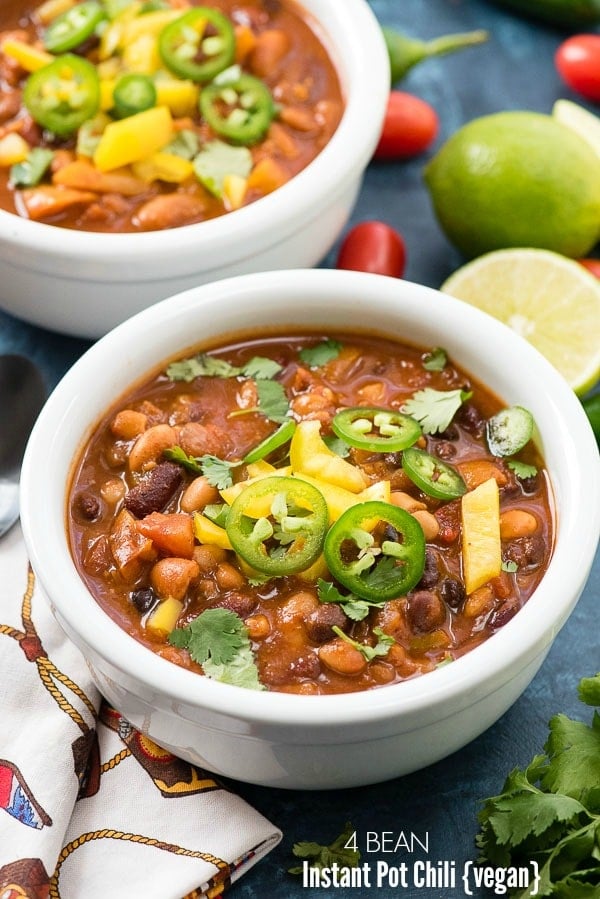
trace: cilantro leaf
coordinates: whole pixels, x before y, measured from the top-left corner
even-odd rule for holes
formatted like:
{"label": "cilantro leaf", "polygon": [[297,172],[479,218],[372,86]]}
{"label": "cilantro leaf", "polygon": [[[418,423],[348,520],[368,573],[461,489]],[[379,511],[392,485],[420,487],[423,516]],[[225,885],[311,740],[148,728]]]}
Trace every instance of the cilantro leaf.
{"label": "cilantro leaf", "polygon": [[203,475],[211,486],[221,490],[231,486],[233,482],[232,469],[240,466],[243,462],[228,462],[208,453],[200,457],[188,456],[180,446],[174,446],[163,451],[164,457],[171,461],[179,464],[193,473]]}
{"label": "cilantro leaf", "polygon": [[299,351],[299,357],[304,364],[310,367],[319,367],[336,358],[339,354],[342,348],[342,344],[336,340],[328,338],[324,341],[311,347],[306,347]]}
{"label": "cilantro leaf", "polygon": [[330,450],[342,458],[345,458],[349,455],[351,447],[341,438],[334,434],[323,436],[323,441]]}
{"label": "cilantro leaf", "polygon": [[25,160],[21,162],[13,164],[10,169],[10,182],[13,187],[32,187],[37,185],[41,181],[48,169],[54,157],[54,152],[48,149],[37,147],[30,150]]}
{"label": "cilantro leaf", "polygon": [[537,468],[534,466],[515,459],[509,459],[505,462],[511,470],[515,473],[518,478],[523,479],[534,477],[537,473]]}
{"label": "cilantro leaf", "polygon": [[358,621],[364,620],[372,607],[380,608],[384,605],[384,601],[376,602],[362,599],[351,593],[344,595],[336,588],[334,584],[319,578],[317,582],[318,597],[320,602],[335,602],[341,605],[344,612],[351,620]]}
{"label": "cilantro leaf", "polygon": [[[355,830],[350,822],[346,822],[342,832],[330,845],[322,845],[316,842],[302,841],[294,844],[292,850],[293,855],[301,859],[310,860],[310,866],[318,869],[329,868],[336,862],[340,867],[350,868],[357,867],[361,856],[359,850],[351,847],[354,842]],[[303,874],[302,865],[287,869],[290,874]]]}
{"label": "cilantro leaf", "polygon": [[249,175],[253,165],[252,155],[247,147],[235,147],[218,140],[212,140],[204,145],[193,161],[194,171],[198,179],[209,192],[219,199],[222,198],[223,192],[224,179],[229,175],[236,175],[245,178]]}
{"label": "cilantro leaf", "polygon": [[578,692],[580,700],[588,705],[600,707],[600,674],[596,674],[594,677],[584,678],[580,681],[578,688]]}
{"label": "cilantro leaf", "polygon": [[386,656],[391,646],[396,642],[393,637],[387,634],[379,627],[374,627],[373,632],[378,638],[377,644],[373,647],[367,644],[363,644],[354,640],[346,634],[338,626],[333,626],[332,629],[341,639],[348,643],[360,652],[368,663],[377,657]]}
{"label": "cilantro leaf", "polygon": [[165,147],[164,152],[177,156],[190,161],[199,153],[199,139],[196,133],[190,129],[183,129],[177,132],[169,144]]}
{"label": "cilantro leaf", "polygon": [[541,780],[542,785],[553,792],[563,793],[591,806],[596,811],[600,811],[600,716],[595,712],[591,727],[580,721],[574,721],[563,715],[555,715],[550,722],[550,733],[545,748],[551,762]]}
{"label": "cilantro leaf", "polygon": [[245,377],[257,380],[266,380],[271,379],[282,370],[282,366],[274,360],[266,357],[254,356],[242,367],[242,372]]}
{"label": "cilantro leaf", "polygon": [[279,381],[263,380],[256,381],[258,400],[258,410],[270,420],[278,423],[282,423],[287,420],[289,409],[289,402],[283,385]]}
{"label": "cilantro leaf", "polygon": [[448,361],[446,352],[443,348],[437,347],[424,355],[422,363],[423,368],[428,371],[442,371],[445,367]]}
{"label": "cilantro leaf", "polygon": [[206,676],[227,683],[254,689],[264,689],[259,681],[247,629],[238,615],[228,609],[220,608],[212,608],[204,611],[183,628],[178,628],[171,632],[168,639],[172,645],[189,650],[192,659],[202,666]]}
{"label": "cilantro leaf", "polygon": [[472,392],[463,391],[459,389],[451,391],[439,391],[432,388],[425,388],[418,391],[403,404],[402,411],[416,419],[421,425],[424,434],[432,434],[444,431],[450,424],[455,414],[463,403],[472,396]]}
{"label": "cilantro leaf", "polygon": [[241,369],[232,365],[226,361],[205,353],[201,353],[196,356],[171,363],[167,368],[166,373],[170,380],[177,381],[181,380],[189,382],[200,376],[228,378],[237,376],[241,373]]}

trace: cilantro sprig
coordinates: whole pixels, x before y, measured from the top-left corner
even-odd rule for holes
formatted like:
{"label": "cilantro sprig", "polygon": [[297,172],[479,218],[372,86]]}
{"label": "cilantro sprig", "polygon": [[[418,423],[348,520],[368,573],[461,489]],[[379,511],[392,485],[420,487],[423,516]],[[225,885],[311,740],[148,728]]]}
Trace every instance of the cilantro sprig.
{"label": "cilantro sprig", "polygon": [[[324,845],[314,842],[304,841],[295,843],[292,849],[293,855],[303,860],[308,860],[310,867],[321,869],[330,868],[335,863],[341,867],[353,868],[358,866],[360,859],[360,851],[354,847],[355,837],[355,830],[350,822],[346,822],[343,832],[329,845]],[[289,874],[302,875],[303,871],[303,866],[296,866],[288,869]]]}
{"label": "cilantro sprig", "polygon": [[169,635],[169,642],[176,647],[188,649],[192,659],[202,666],[205,675],[220,682],[258,690],[265,689],[258,679],[258,670],[254,660],[247,629],[242,620],[232,611],[222,608],[213,608],[204,611],[184,627],[173,630]]}
{"label": "cilantro sprig", "polygon": [[283,386],[279,381],[265,380],[257,380],[256,384],[258,401],[256,406],[236,410],[229,415],[230,418],[237,417],[254,412],[260,413],[273,422],[282,423],[289,418],[289,401]]}
{"label": "cilantro sprig", "polygon": [[170,461],[181,465],[192,473],[203,475],[210,485],[220,490],[225,489],[233,484],[233,469],[242,465],[244,460],[233,462],[221,459],[211,454],[205,454],[199,457],[189,456],[179,445],[163,450],[163,455]]}
{"label": "cilantro sprig", "polygon": [[425,388],[416,392],[403,404],[402,411],[416,419],[421,425],[424,434],[433,434],[444,431],[448,428],[460,406],[472,396],[472,392],[458,389],[450,391],[439,391],[432,388]]}
{"label": "cilantro sprig", "polygon": [[[542,754],[536,755],[525,769],[515,769],[508,775],[501,793],[486,800],[479,815],[481,829],[476,838],[481,862],[504,867],[523,865],[533,858],[539,863],[540,882],[537,895],[582,899],[597,896],[600,879],[600,853],[597,848],[600,829],[600,716],[596,710],[590,725],[561,714],[554,716],[549,723],[549,735]],[[600,673],[594,677],[581,679],[579,686],[579,700],[590,706],[600,707]],[[516,899],[524,899],[528,890],[515,890],[511,895]]]}
{"label": "cilantro sprig", "polygon": [[435,347],[423,356],[422,363],[423,368],[428,371],[442,371],[445,367],[448,361],[446,351],[440,347]]}
{"label": "cilantro sprig", "polygon": [[377,602],[361,599],[352,593],[342,594],[333,583],[319,578],[317,582],[317,588],[319,601],[323,603],[329,603],[334,602],[339,604],[349,619],[356,621],[361,621],[369,615],[370,608],[382,608],[385,603],[384,600]]}
{"label": "cilantro sprig", "polygon": [[299,351],[299,357],[304,364],[310,367],[319,367],[338,357],[343,345],[339,341],[329,338],[311,347],[306,347]]}
{"label": "cilantro sprig", "polygon": [[367,644],[360,643],[347,635],[338,626],[332,626],[332,630],[336,633],[336,635],[359,651],[368,663],[377,657],[383,657],[387,655],[392,645],[396,642],[393,637],[387,634],[379,627],[373,628],[373,634],[379,639],[374,647]]}
{"label": "cilantro sprig", "polygon": [[201,353],[196,356],[173,362],[166,369],[167,376],[170,380],[190,382],[200,376],[208,377],[227,378],[241,377],[254,379],[258,381],[271,379],[281,371],[282,366],[274,360],[266,357],[254,356],[241,366],[235,366],[223,359],[205,353]]}
{"label": "cilantro sprig", "polygon": [[533,477],[537,474],[537,468],[534,466],[515,459],[507,459],[506,463],[519,479],[527,479]]}

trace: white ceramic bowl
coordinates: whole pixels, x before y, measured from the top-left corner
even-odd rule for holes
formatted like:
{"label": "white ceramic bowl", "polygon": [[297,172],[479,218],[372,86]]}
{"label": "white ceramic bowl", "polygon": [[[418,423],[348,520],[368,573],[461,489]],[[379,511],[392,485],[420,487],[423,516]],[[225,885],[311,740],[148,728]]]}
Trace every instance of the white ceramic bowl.
{"label": "white ceramic bowl", "polygon": [[66,333],[95,338],[152,303],[196,285],[243,273],[290,267],[311,267],[324,257],[341,232],[354,206],[364,172],[380,136],[389,90],[389,61],[380,28],[366,0],[302,0],[302,5],[320,25],[320,32],[339,73],[346,102],[345,113],[332,139],[311,164],[284,186],[253,204],[210,221],[164,231],[134,234],[85,233],[34,222],[0,210],[0,265],[4,273],[0,290],[0,307],[30,322]]}
{"label": "white ceramic bowl", "polygon": [[[32,565],[62,627],[84,653],[100,690],[132,723],[168,749],[212,771],[246,781],[289,788],[332,788],[376,782],[418,769],[453,752],[486,729],[515,701],[534,675],[582,591],[592,563],[600,530],[600,507],[588,500],[600,492],[600,466],[596,444],[581,405],[563,379],[529,344],[496,320],[457,300],[421,286],[384,277],[331,270],[305,270],[254,274],[196,288],[149,308],[99,341],[77,362],[52,394],[36,425],[27,450],[22,477],[22,523]],[[81,580],[70,557],[64,524],[70,465],[99,418],[124,390],[166,359],[186,351],[193,342],[275,325],[332,329],[370,329],[424,346],[445,346],[452,357],[508,403],[521,403],[533,412],[551,479],[557,513],[555,550],[543,582],[522,610],[496,634],[453,664],[403,683],[361,693],[316,697],[251,691],[214,682],[171,664],[133,640],[101,610]]]}

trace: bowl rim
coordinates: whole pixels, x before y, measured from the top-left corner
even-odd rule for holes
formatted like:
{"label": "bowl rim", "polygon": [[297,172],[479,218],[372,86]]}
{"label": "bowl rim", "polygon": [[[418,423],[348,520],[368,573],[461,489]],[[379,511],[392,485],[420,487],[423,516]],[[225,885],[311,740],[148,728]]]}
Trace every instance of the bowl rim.
{"label": "bowl rim", "polygon": [[[509,673],[513,676],[536,654],[548,647],[564,623],[585,585],[600,536],[600,507],[588,499],[600,492],[600,459],[593,434],[581,404],[562,376],[526,341],[498,320],[459,300],[422,285],[363,273],[313,269],[270,272],[239,276],[190,289],[141,311],[94,344],[65,375],[49,398],[33,430],[24,459],[21,484],[23,533],[32,565],[57,612],[82,643],[138,683],[177,704],[179,713],[185,716],[185,705],[251,722],[281,726],[327,728],[389,719],[453,702],[468,703],[497,689]],[[442,333],[458,324],[469,335],[485,335],[478,346],[501,346],[520,357],[529,385],[539,386],[554,432],[543,434],[559,455],[561,469],[550,474],[553,485],[562,478],[566,485],[556,525],[555,545],[549,568],[530,600],[500,631],[453,663],[425,675],[374,690],[315,697],[265,691],[257,692],[215,682],[166,661],[133,639],[105,613],[88,592],[71,559],[64,525],[40,531],[40,513],[53,515],[47,476],[60,461],[55,459],[60,448],[61,422],[82,409],[81,383],[94,383],[108,359],[121,358],[131,339],[167,330],[169,321],[182,320],[193,309],[208,309],[259,294],[263,302],[274,306],[287,286],[319,303],[342,291],[348,302],[363,303],[367,295],[382,307],[398,309],[399,322],[411,304],[417,304],[420,319],[435,315]],[[81,449],[86,435],[83,425],[78,424],[78,446],[72,449],[69,464]],[[66,483],[61,488],[61,523],[66,515]],[[146,365],[127,381],[134,384],[149,369]],[[189,349],[179,341],[169,355]],[[87,610],[74,617],[72,608]]]}
{"label": "bowl rim", "polygon": [[[296,229],[298,221],[310,221],[318,209],[315,194],[335,191],[354,177],[358,165],[362,169],[368,162],[381,126],[389,90],[389,60],[380,26],[366,0],[300,0],[300,7],[305,10],[338,73],[345,96],[345,108],[338,127],[326,145],[304,169],[275,191],[247,206],[206,221],[170,229],[139,233],[112,233],[78,231],[27,219],[0,208],[0,240],[8,246],[26,244],[31,251],[41,254],[36,263],[43,271],[45,254],[66,253],[72,261],[111,259],[104,278],[96,272],[98,280],[114,280],[114,265],[136,259],[150,251],[166,258],[199,250],[212,254],[236,245],[244,247],[244,258],[252,254],[257,237],[267,228],[283,236]],[[335,20],[335,31],[322,25],[320,11],[323,7]],[[120,273],[127,280],[139,280],[141,272],[137,269]]]}

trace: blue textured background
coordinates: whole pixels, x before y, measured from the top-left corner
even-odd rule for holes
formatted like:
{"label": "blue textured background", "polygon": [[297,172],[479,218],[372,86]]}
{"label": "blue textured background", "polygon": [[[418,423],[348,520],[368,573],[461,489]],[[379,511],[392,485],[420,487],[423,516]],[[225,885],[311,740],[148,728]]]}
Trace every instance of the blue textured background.
{"label": "blue textured background", "polygon": [[[578,702],[575,689],[580,678],[600,670],[597,605],[600,597],[600,560],[599,556],[579,606],[555,642],[552,651],[528,690],[504,717],[477,740],[449,758],[418,773],[380,785],[328,793],[288,792],[230,782],[231,786],[284,831],[282,844],[230,890],[231,899],[263,899],[267,897],[306,897],[309,893],[327,899],[345,892],[339,889],[303,889],[299,881],[286,874],[294,841],[306,839],[329,843],[350,820],[364,845],[367,831],[429,832],[430,861],[450,860],[460,872],[466,860],[475,858],[476,815],[482,798],[499,792],[506,773],[514,766],[526,764],[546,739],[548,719],[557,711],[588,720],[592,713]],[[490,30],[490,43],[457,55],[426,62],[409,74],[401,87],[425,99],[438,109],[442,129],[432,152],[463,123],[477,116],[505,109],[530,109],[549,113],[557,97],[576,99],[561,83],[553,67],[553,54],[565,33],[519,17],[482,0],[370,0],[380,22],[395,26],[414,37],[429,38],[447,32],[484,28]],[[421,176],[425,156],[406,164],[371,164],[352,222],[373,218],[385,219],[403,233],[408,249],[407,279],[437,287],[462,262],[435,224]],[[21,323],[0,312],[0,351],[22,351],[40,362],[50,388],[86,347],[85,342],[56,335]],[[354,896],[372,893],[383,898],[401,895],[415,899],[446,899],[465,895],[460,883],[455,890],[386,888],[348,891]],[[404,854],[382,856],[362,854],[373,863],[379,856],[392,864],[414,860]],[[334,266],[335,249],[323,264]]]}

